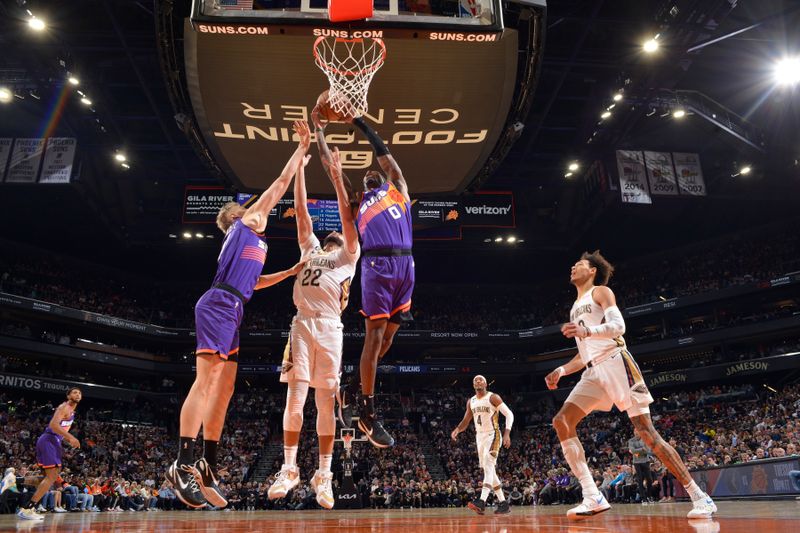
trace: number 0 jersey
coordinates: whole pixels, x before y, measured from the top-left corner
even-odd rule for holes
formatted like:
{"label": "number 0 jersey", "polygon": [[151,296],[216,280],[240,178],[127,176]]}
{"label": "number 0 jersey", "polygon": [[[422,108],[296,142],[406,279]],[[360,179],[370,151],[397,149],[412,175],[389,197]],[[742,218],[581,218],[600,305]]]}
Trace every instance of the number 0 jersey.
{"label": "number 0 jersey", "polygon": [[[583,339],[575,338],[582,362],[586,364],[592,361],[600,362],[620,352],[625,346],[624,337],[620,336],[614,339],[587,337]],[[588,327],[601,325],[605,320],[603,308],[593,300],[592,296],[595,286],[573,304],[570,314],[570,321],[577,324]]]}
{"label": "number 0 jersey", "polygon": [[312,233],[305,243],[300,243],[302,258],[309,258],[304,268],[296,277],[293,290],[293,301],[298,310],[310,315],[335,316],[340,316],[348,303],[351,283],[356,271],[356,265],[360,255],[360,247],[357,246],[355,254],[349,253],[346,245],[331,252],[327,252],[323,250],[317,237]]}
{"label": "number 0 jersey", "polygon": [[357,220],[358,229],[362,239],[364,251],[383,249],[405,249],[410,250],[412,246],[412,220],[411,205],[397,188],[390,182],[386,182],[381,187],[365,192],[360,205]]}
{"label": "number 0 jersey", "polygon": [[493,393],[487,390],[485,395],[479,399],[475,394],[470,400],[470,409],[472,413],[475,430],[477,434],[494,432],[499,430],[499,410],[491,403],[490,399]]}

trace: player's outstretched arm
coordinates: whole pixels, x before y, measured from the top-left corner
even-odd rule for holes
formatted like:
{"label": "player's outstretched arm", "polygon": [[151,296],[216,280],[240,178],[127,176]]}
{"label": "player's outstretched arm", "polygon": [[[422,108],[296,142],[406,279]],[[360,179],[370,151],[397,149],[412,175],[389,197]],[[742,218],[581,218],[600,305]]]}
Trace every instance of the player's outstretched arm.
{"label": "player's outstretched arm", "polygon": [[568,363],[557,368],[546,376],[545,379],[548,389],[555,390],[558,386],[558,382],[561,377],[572,374],[581,370],[585,366],[580,358],[580,354],[576,354]]}
{"label": "player's outstretched arm", "polygon": [[406,201],[411,202],[407,184],[399,166],[378,134],[366,122],[363,117],[358,117],[352,120],[353,124],[362,131],[372,146],[381,167],[387,177],[401,193],[405,197]]}
{"label": "player's outstretched arm", "polygon": [[[325,128],[327,124],[320,117],[320,107],[318,103],[313,109],[311,113],[311,118],[315,128],[316,138],[316,142],[321,160],[323,166],[330,177],[329,167],[332,162],[332,153],[327,143],[325,136]],[[346,173],[342,172],[342,178],[347,194],[348,201],[351,210],[357,209],[361,199],[354,189]]]}
{"label": "player's outstretched arm", "polygon": [[358,245],[358,234],[356,229],[354,216],[350,206],[348,194],[343,179],[343,175],[338,147],[332,152],[330,164],[326,166],[326,170],[336,191],[341,223],[342,223],[342,232],[348,252],[352,255],[356,253]]}
{"label": "player's outstretched arm", "polygon": [[473,417],[472,412],[470,408],[470,404],[468,399],[466,406],[466,411],[464,416],[462,420],[458,425],[451,433],[451,439],[456,440],[458,435],[462,432],[465,431],[469,423]]}
{"label": "player's outstretched arm", "polygon": [[77,438],[70,434],[69,431],[61,426],[61,420],[68,418],[70,414],[70,410],[65,402],[57,408],[49,424],[50,430],[61,436],[74,448],[80,448],[80,443]]}
{"label": "player's outstretched arm", "polygon": [[264,275],[260,275],[254,289],[258,290],[272,286],[290,277],[297,275],[304,267],[307,259],[303,258],[291,268],[286,270]]}
{"label": "player's outstretched arm", "polygon": [[505,421],[505,426],[503,438],[503,444],[505,448],[509,448],[511,444],[510,436],[510,432],[514,422],[514,417],[513,413],[498,394],[493,393],[490,399],[490,403],[495,406],[504,417]]}
{"label": "player's outstretched arm", "polygon": [[263,232],[266,227],[269,214],[285,193],[292,178],[295,174],[310,146],[310,133],[307,123],[303,121],[296,121],[293,126],[300,139],[297,148],[279,176],[272,184],[246,212],[242,219],[243,223],[257,232]]}
{"label": "player's outstretched arm", "polygon": [[304,244],[308,241],[313,231],[313,223],[308,210],[305,177],[305,169],[311,156],[306,154],[303,159],[297,170],[294,182],[294,203],[296,218],[298,237],[298,242],[302,248]]}

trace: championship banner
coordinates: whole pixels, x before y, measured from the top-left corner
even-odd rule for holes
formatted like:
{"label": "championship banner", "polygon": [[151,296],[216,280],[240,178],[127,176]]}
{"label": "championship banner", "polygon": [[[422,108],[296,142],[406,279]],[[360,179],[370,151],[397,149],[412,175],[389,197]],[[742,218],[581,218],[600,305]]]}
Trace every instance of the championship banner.
{"label": "championship banner", "polygon": [[646,176],[646,172],[642,152],[625,150],[617,150],[617,163],[619,175],[621,197],[623,203],[652,204],[652,202]]}
{"label": "championship banner", "polygon": [[5,171],[7,166],[13,142],[13,138],[0,138],[0,182],[2,182],[5,175]]}
{"label": "championship banner", "polygon": [[54,138],[52,137],[47,139],[47,145],[40,175],[39,183],[69,183],[71,180],[77,141],[73,138]]}
{"label": "championship banner", "polygon": [[[784,496],[800,494],[800,487],[796,487],[788,472],[800,470],[800,456],[755,461],[689,472],[693,479],[701,489],[713,498],[733,498],[767,496]],[[688,494],[680,483],[675,483],[675,496],[681,498],[688,498]]]}
{"label": "championship banner", "polygon": [[29,138],[19,138],[15,140],[6,177],[6,183],[35,183],[37,178],[45,144],[45,139]]}
{"label": "championship banner", "polygon": [[699,155],[692,153],[673,153],[673,155],[679,191],[681,195],[700,196],[706,196],[706,190]]}
{"label": "championship banner", "polygon": [[644,157],[651,194],[654,196],[674,196],[678,195],[676,178],[673,165],[672,156],[670,153],[644,151]]}
{"label": "championship banner", "polygon": [[463,217],[462,226],[484,227],[515,228],[515,215],[513,193],[502,193],[484,192],[462,197],[462,207]]}
{"label": "championship banner", "polygon": [[215,223],[217,215],[221,207],[226,203],[236,200],[236,195],[228,192],[222,187],[206,187],[188,186],[185,188],[183,214],[182,219],[183,223]]}

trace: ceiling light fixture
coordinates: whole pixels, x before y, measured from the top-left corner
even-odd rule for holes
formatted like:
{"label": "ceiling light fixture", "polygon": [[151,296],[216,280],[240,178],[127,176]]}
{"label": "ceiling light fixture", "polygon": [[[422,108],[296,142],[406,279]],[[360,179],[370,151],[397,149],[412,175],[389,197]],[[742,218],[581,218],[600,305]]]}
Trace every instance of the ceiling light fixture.
{"label": "ceiling light fixture", "polygon": [[786,86],[793,86],[800,83],[800,57],[795,57],[791,58],[784,58],[776,63],[774,71],[775,80],[779,85]]}
{"label": "ceiling light fixture", "polygon": [[68,83],[69,83],[74,86],[78,86],[80,84],[80,80],[76,77],[73,75],[68,75],[68,80],[67,78]]}
{"label": "ceiling light fixture", "polygon": [[601,119],[606,119],[610,117],[611,117],[612,113],[610,111],[606,111],[601,114]]}
{"label": "ceiling light fixture", "polygon": [[28,20],[28,24],[31,29],[38,32],[42,31],[46,28],[46,24],[43,20],[33,16]]}
{"label": "ceiling light fixture", "polygon": [[4,87],[0,87],[0,102],[5,103],[10,102],[13,96],[13,94],[8,88]]}
{"label": "ceiling light fixture", "polygon": [[677,119],[681,119],[685,117],[686,116],[686,112],[684,109],[680,108],[679,109],[675,109],[672,114],[673,117]]}
{"label": "ceiling light fixture", "polygon": [[656,35],[655,37],[646,41],[643,45],[643,49],[645,53],[651,54],[657,51],[659,47],[658,39],[659,35]]}
{"label": "ceiling light fixture", "polygon": [[618,102],[622,100],[623,99],[623,95],[622,92],[617,92],[619,93],[615,94],[613,98],[614,102]]}
{"label": "ceiling light fixture", "polygon": [[84,105],[89,106],[93,103],[92,102],[88,97],[84,96],[85,97],[82,97],[80,101],[84,104]]}

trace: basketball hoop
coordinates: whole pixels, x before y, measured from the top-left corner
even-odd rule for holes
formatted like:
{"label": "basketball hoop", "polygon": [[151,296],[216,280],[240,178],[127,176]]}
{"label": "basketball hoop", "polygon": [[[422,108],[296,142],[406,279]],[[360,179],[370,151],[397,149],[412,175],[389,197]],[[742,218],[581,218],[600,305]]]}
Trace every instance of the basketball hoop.
{"label": "basketball hoop", "polygon": [[367,95],[370,84],[376,72],[383,66],[386,56],[386,46],[381,38],[359,38],[349,39],[330,37],[318,37],[314,44],[313,51],[315,62],[327,77],[330,85],[328,105],[337,113],[346,117],[357,117],[363,115],[368,109]]}
{"label": "basketball hoop", "polygon": [[342,435],[342,438],[344,449],[349,453],[352,447],[352,442],[354,438],[354,434],[347,433]]}

